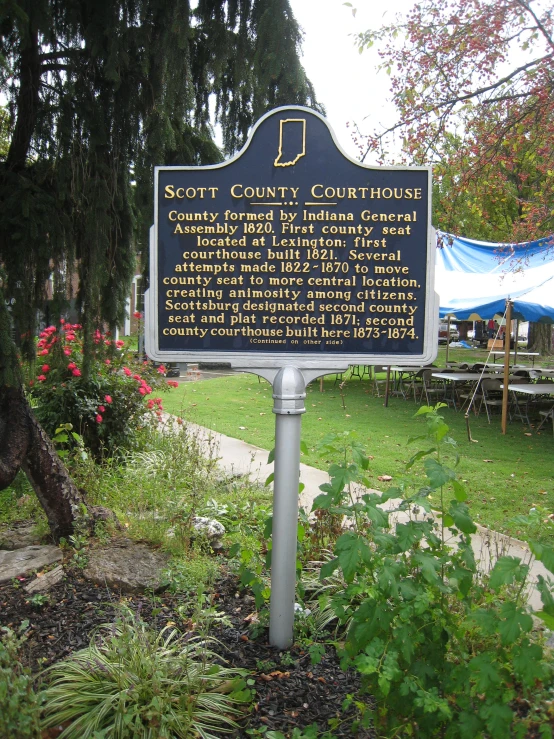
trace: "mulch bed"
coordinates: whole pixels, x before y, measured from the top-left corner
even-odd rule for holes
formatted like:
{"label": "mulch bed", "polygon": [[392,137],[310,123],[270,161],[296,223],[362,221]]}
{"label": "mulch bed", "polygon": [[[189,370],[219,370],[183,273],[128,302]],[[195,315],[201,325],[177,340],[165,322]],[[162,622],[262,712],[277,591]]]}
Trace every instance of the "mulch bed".
{"label": "mulch bed", "polygon": [[[331,647],[318,665],[311,665],[309,654],[296,647],[282,654],[267,643],[267,629],[253,638],[247,619],[254,610],[253,598],[238,588],[235,576],[228,575],[216,584],[213,604],[231,620],[231,627],[219,627],[213,635],[225,645],[221,652],[230,666],[246,668],[254,681],[255,698],[253,708],[243,727],[231,736],[247,738],[247,729],[279,730],[289,737],[295,727],[303,728],[315,723],[321,732],[329,728],[328,719],[340,718],[343,723],[332,731],[335,737],[353,737],[352,724],[355,714],[342,712],[342,704],[347,695],[356,693],[359,687],[357,675],[342,671]],[[185,602],[180,597],[167,593],[154,597],[125,595],[105,587],[99,587],[84,579],[78,570],[68,570],[65,579],[49,591],[50,603],[39,608],[34,607],[28,602],[29,596],[22,588],[9,583],[0,586],[0,626],[18,627],[23,620],[29,620],[28,638],[21,658],[36,672],[88,645],[91,634],[100,624],[113,621],[117,615],[117,605],[123,597],[127,605],[140,613],[141,618],[159,630],[172,620],[185,631],[187,625],[176,609]],[[371,732],[360,731],[358,737],[371,737]]]}

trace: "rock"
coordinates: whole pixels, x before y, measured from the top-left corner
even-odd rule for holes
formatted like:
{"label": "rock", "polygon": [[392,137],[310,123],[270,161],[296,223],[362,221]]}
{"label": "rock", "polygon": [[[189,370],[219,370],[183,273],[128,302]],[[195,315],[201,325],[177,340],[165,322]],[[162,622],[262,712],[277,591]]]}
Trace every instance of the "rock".
{"label": "rock", "polygon": [[63,567],[61,565],[48,572],[36,577],[37,578],[23,588],[28,593],[32,594],[34,593],[45,592],[62,580],[64,573]]}
{"label": "rock", "polygon": [[142,592],[146,590],[152,590],[156,592],[163,589],[162,572],[167,565],[168,558],[164,553],[151,551],[146,545],[133,542],[127,539],[114,540],[109,546],[89,550],[87,554],[88,558],[88,563],[83,573],[85,577],[101,585],[106,584],[113,588],[118,588],[126,592]]}
{"label": "rock", "polygon": [[15,550],[32,545],[36,545],[40,543],[40,538],[35,532],[36,527],[34,523],[30,521],[20,521],[13,524],[11,528],[0,531],[0,549],[7,550]]}
{"label": "rock", "polygon": [[112,523],[118,530],[122,530],[123,528],[116,515],[112,510],[102,506],[97,505],[88,507],[88,512],[92,519],[94,525],[99,522]]}
{"label": "rock", "polygon": [[192,525],[194,529],[198,534],[207,538],[213,550],[217,550],[222,548],[221,538],[225,533],[225,528],[219,521],[205,517],[195,516],[192,520]]}
{"label": "rock", "polygon": [[12,551],[6,551],[0,550],[0,582],[8,581],[15,577],[21,576],[36,570],[40,570],[44,567],[55,562],[60,561],[63,557],[62,551],[57,547],[50,545],[44,546],[29,546]]}

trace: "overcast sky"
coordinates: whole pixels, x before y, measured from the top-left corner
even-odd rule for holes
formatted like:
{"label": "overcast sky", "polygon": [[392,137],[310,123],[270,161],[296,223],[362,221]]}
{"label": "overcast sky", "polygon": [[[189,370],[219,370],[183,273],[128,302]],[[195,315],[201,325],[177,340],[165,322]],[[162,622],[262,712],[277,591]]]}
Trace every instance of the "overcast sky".
{"label": "overcast sky", "polygon": [[356,121],[362,130],[371,131],[377,125],[394,121],[394,108],[387,103],[389,78],[384,71],[376,73],[375,69],[379,61],[375,47],[360,54],[355,46],[352,35],[370,28],[378,28],[382,23],[391,21],[398,12],[406,10],[414,4],[414,0],[386,0],[385,4],[373,0],[352,0],[352,4],[358,8],[355,18],[350,8],[345,6],[342,0],[291,0],[291,5],[296,18],[305,33],[303,48],[303,63],[307,73],[314,85],[319,100],[326,108],[326,116],[336,135],[341,146],[352,156],[356,157],[356,150],[345,123]]}

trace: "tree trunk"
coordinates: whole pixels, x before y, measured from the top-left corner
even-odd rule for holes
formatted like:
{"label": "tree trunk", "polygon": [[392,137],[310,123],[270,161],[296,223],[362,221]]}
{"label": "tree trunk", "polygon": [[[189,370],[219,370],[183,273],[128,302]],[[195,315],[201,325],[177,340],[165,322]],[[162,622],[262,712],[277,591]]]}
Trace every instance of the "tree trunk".
{"label": "tree trunk", "polygon": [[20,59],[20,82],[17,100],[17,116],[7,158],[8,169],[15,170],[22,170],[25,166],[33,134],[35,130],[40,101],[41,64],[40,62],[38,33],[31,28],[31,22],[29,21],[28,34],[22,44]]}
{"label": "tree trunk", "polygon": [[529,323],[528,346],[528,351],[539,352],[541,356],[548,356],[553,354],[552,339],[552,324],[536,323]]}
{"label": "tree trunk", "polygon": [[0,490],[5,488],[12,482],[20,467],[25,472],[38,498],[46,513],[52,536],[56,541],[73,533],[76,520],[83,512],[83,498],[57,453],[53,444],[32,413],[22,389],[4,385],[0,390]]}

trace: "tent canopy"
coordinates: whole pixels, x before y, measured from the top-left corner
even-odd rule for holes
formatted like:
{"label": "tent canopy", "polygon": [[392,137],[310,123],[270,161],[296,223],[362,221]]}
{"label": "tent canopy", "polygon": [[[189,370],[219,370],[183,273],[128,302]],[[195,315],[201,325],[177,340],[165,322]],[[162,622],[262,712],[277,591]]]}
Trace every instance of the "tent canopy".
{"label": "tent canopy", "polygon": [[496,314],[503,315],[508,297],[513,303],[512,318],[524,321],[554,323],[554,242],[552,237],[519,244],[499,244],[476,241],[440,233],[441,246],[437,250],[435,286],[440,298],[440,318],[450,316],[459,320],[488,320]]}

